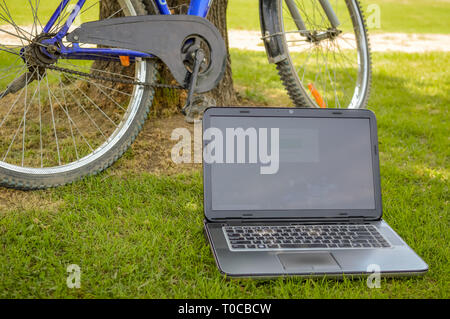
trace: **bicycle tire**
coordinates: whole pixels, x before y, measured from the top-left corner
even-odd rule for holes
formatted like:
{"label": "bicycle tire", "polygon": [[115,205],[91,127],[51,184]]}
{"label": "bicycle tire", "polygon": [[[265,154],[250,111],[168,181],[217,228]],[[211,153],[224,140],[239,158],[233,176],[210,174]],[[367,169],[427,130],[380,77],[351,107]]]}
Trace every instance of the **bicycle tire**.
{"label": "bicycle tire", "polygon": [[[316,108],[320,106],[317,103],[306,89],[300,78],[288,47],[286,35],[284,28],[283,15],[283,0],[277,0],[276,13],[278,20],[274,25],[276,34],[281,34],[284,53],[286,58],[276,63],[276,67],[280,78],[291,100],[296,107],[303,107]],[[360,5],[359,0],[344,0],[352,17],[354,33],[358,27],[362,32],[358,46],[362,46],[363,56],[361,56],[364,67],[362,81],[364,84],[362,93],[356,103],[347,105],[347,107],[356,108],[366,108],[370,95],[372,76],[372,63],[369,38],[368,38],[366,22],[363,12]]]}
{"label": "bicycle tire", "polygon": [[[31,168],[27,171],[18,171],[5,164],[0,166],[0,185],[11,188],[26,190],[42,189],[59,186],[71,183],[84,177],[97,174],[109,167],[121,157],[128,149],[134,141],[141,130],[148,116],[154,95],[154,89],[147,86],[142,88],[143,92],[137,108],[132,119],[129,119],[130,124],[124,132],[120,132],[120,137],[114,138],[114,145],[112,145],[102,154],[92,161],[85,165],[70,170],[53,173],[50,167],[49,174],[41,173]],[[145,82],[150,83],[155,82],[157,77],[157,62],[149,59],[144,61],[145,65]],[[131,5],[136,15],[146,15],[148,12],[142,0],[126,0],[127,5]]]}

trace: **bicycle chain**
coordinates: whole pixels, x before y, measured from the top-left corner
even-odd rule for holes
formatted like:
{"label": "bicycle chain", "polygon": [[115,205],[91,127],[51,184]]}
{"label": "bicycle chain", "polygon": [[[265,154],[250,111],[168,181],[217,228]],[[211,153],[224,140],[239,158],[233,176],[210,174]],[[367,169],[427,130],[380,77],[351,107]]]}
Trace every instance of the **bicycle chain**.
{"label": "bicycle chain", "polygon": [[133,80],[119,79],[100,75],[96,75],[79,71],[76,71],[71,69],[59,67],[54,65],[50,65],[38,62],[38,66],[60,72],[75,75],[81,76],[103,81],[107,81],[115,83],[127,84],[134,85],[138,85],[155,88],[176,89],[184,90],[185,88],[183,86],[177,85],[164,84],[156,83],[142,82]]}

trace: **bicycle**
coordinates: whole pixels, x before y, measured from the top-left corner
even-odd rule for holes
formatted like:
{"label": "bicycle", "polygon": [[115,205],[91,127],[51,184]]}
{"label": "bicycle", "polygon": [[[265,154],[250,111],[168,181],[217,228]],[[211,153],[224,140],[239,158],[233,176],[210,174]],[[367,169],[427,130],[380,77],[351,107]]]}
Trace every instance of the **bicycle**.
{"label": "bicycle", "polygon": [[[98,21],[99,0],[61,0],[51,15],[47,13],[53,1],[37,0],[0,0],[0,185],[22,189],[39,189],[67,184],[88,175],[103,171],[124,154],[139,133],[148,115],[155,88],[162,87],[184,89],[189,91],[184,113],[204,108],[194,97],[215,87],[223,75],[226,53],[225,46],[218,30],[206,20],[212,0],[192,0],[185,15],[173,15],[165,0],[144,3],[140,0],[117,0],[117,12],[106,19]],[[328,0],[260,0],[260,10],[262,37],[270,63],[275,63],[282,82],[296,107],[338,107],[361,108],[366,107],[370,90],[371,72],[371,56],[364,18],[358,0],[333,1],[332,5]],[[158,66],[161,62],[168,66],[178,84],[172,85],[158,83]],[[78,26],[73,23],[79,17],[89,21]]]}

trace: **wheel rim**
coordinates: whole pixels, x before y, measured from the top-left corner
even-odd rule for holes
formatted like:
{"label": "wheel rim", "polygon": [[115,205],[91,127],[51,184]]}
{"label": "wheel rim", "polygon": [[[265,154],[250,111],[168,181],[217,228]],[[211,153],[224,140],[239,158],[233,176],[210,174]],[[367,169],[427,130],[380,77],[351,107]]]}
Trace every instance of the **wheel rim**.
{"label": "wheel rim", "polygon": [[[305,36],[300,34],[284,1],[280,0],[280,18],[284,44],[291,64],[295,69],[294,75],[310,105],[314,107],[320,107],[320,97],[325,103],[326,107],[341,108],[359,108],[364,107],[367,101],[367,93],[369,88],[370,68],[370,55],[367,36],[364,27],[363,20],[356,1],[330,1],[341,23],[338,29],[343,32],[333,38],[329,38],[316,42],[309,42]],[[309,32],[316,32],[316,34],[330,33],[331,26],[322,8],[317,0],[296,0],[295,3]],[[319,99],[311,93],[315,88],[319,95]]]}
{"label": "wheel rim", "polygon": [[[131,126],[140,106],[144,92],[144,87],[136,85],[112,85],[103,81],[85,78],[80,76],[62,73],[46,69],[43,75],[37,75],[37,79],[13,94],[9,94],[0,99],[0,167],[9,170],[25,174],[44,175],[70,172],[91,164],[110,151],[121,139]],[[34,77],[33,72],[27,73],[25,64],[18,55],[25,44],[38,34],[42,28],[39,5],[43,5],[44,0],[27,0],[26,2],[33,18],[31,24],[16,22],[13,12],[6,2],[0,3],[0,56],[8,58],[9,66],[0,66],[0,92],[4,91],[9,83],[22,74],[29,74]],[[79,71],[112,77],[119,76],[129,79],[145,82],[147,73],[146,63],[138,58],[129,68],[122,67],[119,61],[95,64],[83,61],[61,60],[54,65]],[[95,4],[99,1],[90,1],[83,7],[82,16],[98,19],[90,10],[96,10]],[[122,11],[135,15],[131,1],[123,1],[126,10],[122,8],[109,18],[116,16]],[[54,31],[61,26],[62,20],[56,23]],[[63,16],[69,13],[69,7],[63,12]]]}

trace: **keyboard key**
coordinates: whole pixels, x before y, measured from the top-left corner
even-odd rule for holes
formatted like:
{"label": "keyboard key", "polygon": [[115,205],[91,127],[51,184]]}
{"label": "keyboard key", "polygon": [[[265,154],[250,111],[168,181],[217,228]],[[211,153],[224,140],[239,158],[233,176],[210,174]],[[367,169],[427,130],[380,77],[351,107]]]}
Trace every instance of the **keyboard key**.
{"label": "keyboard key", "polygon": [[327,248],[327,245],[325,244],[280,244],[280,248],[298,249],[309,248]]}
{"label": "keyboard key", "polygon": [[245,240],[236,240],[231,241],[231,244],[251,244],[251,241]]}
{"label": "keyboard key", "polygon": [[231,237],[239,237],[242,236],[238,233],[228,233],[228,236]]}

